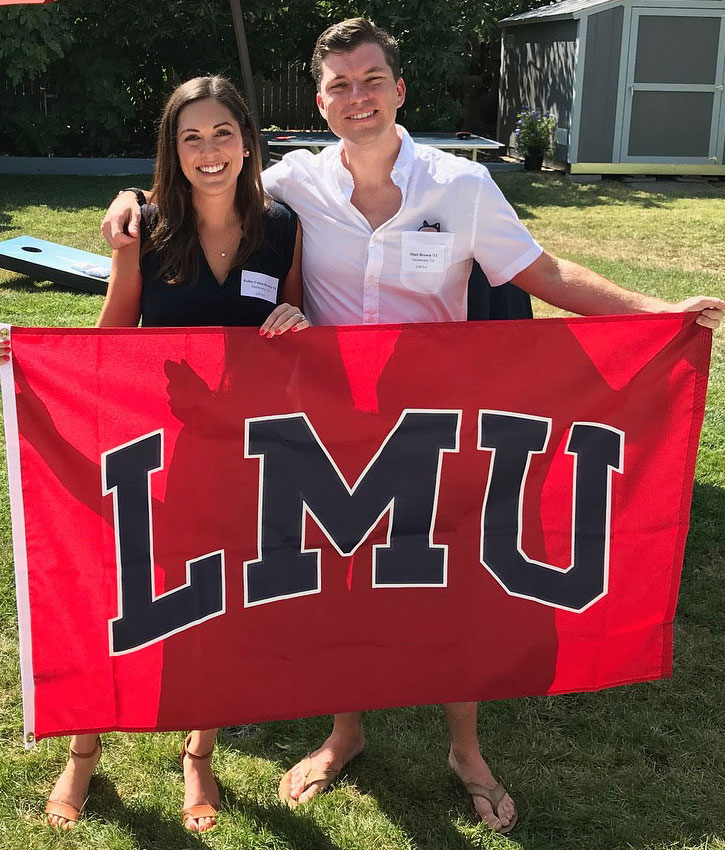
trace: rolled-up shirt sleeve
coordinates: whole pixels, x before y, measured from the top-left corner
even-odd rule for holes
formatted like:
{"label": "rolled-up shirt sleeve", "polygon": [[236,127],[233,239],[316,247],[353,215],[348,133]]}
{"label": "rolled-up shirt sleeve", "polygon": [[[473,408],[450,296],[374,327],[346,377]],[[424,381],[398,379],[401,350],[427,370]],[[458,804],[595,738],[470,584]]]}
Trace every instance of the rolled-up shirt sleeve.
{"label": "rolled-up shirt sleeve", "polygon": [[286,154],[281,161],[269,167],[262,172],[262,181],[264,189],[272,198],[286,204],[297,211],[297,207],[310,193],[311,188],[313,196],[319,193],[311,182],[310,171],[314,169],[316,155],[307,150],[298,150]]}
{"label": "rolled-up shirt sleeve", "polygon": [[484,271],[491,286],[503,285],[529,266],[540,256],[543,250],[519,219],[516,213],[486,169],[482,167],[473,204],[473,220],[471,252]]}
{"label": "rolled-up shirt sleeve", "polygon": [[285,196],[285,185],[291,177],[291,164],[282,159],[281,161],[269,167],[262,172],[262,180],[264,189],[273,199],[286,203],[290,203]]}

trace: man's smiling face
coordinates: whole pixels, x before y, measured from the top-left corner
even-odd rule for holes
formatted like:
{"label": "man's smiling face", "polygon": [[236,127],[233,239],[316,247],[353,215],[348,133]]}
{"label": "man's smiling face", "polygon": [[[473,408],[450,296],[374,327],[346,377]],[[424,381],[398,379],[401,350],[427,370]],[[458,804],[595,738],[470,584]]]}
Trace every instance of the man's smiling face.
{"label": "man's smiling face", "polygon": [[393,128],[397,109],[403,104],[405,97],[405,84],[401,77],[396,80],[380,46],[374,43],[364,43],[352,50],[340,53],[329,53],[322,62],[322,75],[316,104],[334,134],[355,144],[365,144],[373,142]]}

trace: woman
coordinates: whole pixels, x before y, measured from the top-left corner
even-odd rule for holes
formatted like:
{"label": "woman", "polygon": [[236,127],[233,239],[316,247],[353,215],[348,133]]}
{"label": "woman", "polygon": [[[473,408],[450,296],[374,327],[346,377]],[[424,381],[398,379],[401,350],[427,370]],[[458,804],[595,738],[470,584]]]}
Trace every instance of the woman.
{"label": "woman", "polygon": [[[260,152],[251,117],[241,97],[228,80],[214,76],[193,79],[176,88],[165,106],[159,132],[152,204],[145,209],[141,241],[114,252],[108,291],[97,325],[103,327],[147,326],[224,325],[260,325],[260,335],[270,339],[288,330],[299,331],[309,325],[301,311],[300,230],[294,213],[263,195]],[[190,831],[207,832],[215,826],[220,795],[210,767],[216,730],[193,731],[186,739],[181,758],[185,781],[184,824]],[[73,828],[82,808],[90,779],[101,754],[101,741],[98,735],[76,735],[71,738],[68,762],[52,791],[46,808],[49,824],[62,829]]]}

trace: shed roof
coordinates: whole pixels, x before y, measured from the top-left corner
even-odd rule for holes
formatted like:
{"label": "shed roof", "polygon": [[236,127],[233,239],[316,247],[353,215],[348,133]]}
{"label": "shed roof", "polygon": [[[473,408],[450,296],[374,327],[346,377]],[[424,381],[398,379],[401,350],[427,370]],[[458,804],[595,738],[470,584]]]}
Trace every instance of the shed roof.
{"label": "shed roof", "polygon": [[[558,20],[577,18],[605,8],[624,4],[627,0],[558,0],[560,1],[538,7],[529,11],[508,17],[499,22],[499,26],[523,24],[537,21]],[[717,9],[725,7],[725,0],[643,0],[637,5],[665,7]]]}
{"label": "shed roof", "polygon": [[551,4],[542,6],[526,12],[506,18],[500,21],[500,25],[511,23],[528,22],[541,19],[564,18],[572,18],[575,13],[594,7],[606,5],[613,5],[612,0],[562,0]]}

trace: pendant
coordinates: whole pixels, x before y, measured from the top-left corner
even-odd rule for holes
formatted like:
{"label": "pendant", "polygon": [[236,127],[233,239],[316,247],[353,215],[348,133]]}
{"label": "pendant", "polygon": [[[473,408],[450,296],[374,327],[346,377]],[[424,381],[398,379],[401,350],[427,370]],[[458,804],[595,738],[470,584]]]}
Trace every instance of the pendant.
{"label": "pendant", "polygon": [[224,258],[226,257],[226,253],[225,252],[221,252],[221,257]]}

